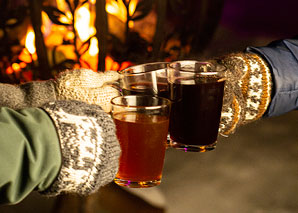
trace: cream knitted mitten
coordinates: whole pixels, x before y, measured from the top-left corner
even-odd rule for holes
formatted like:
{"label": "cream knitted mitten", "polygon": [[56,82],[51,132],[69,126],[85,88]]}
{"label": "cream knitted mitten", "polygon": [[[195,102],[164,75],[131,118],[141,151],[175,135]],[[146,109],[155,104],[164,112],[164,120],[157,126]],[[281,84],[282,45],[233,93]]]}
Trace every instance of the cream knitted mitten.
{"label": "cream knitted mitten", "polygon": [[42,107],[49,115],[52,119],[57,131],[60,141],[62,159],[62,163],[59,175],[49,189],[41,193],[52,196],[57,195],[63,192],[70,193],[77,193],[83,195],[87,195],[98,190],[98,188],[112,181],[118,171],[120,151],[120,146],[116,136],[116,130],[112,118],[97,105],[90,105],[86,103],[78,101],[67,101],[57,101],[46,104]]}
{"label": "cream knitted mitten", "polygon": [[67,71],[60,73],[57,77],[54,82],[57,94],[56,95],[58,100],[78,100],[86,102],[90,104],[95,104],[99,105],[108,113],[111,109],[110,100],[114,97],[119,95],[119,91],[109,84],[119,80],[119,74],[114,71],[107,71],[104,73],[95,72],[91,70],[87,69],[74,69],[76,70]]}
{"label": "cream knitted mitten", "polygon": [[86,102],[90,104],[96,104],[101,106],[106,112],[110,112],[110,100],[115,96],[119,95],[119,91],[111,86],[111,83],[118,81],[119,75],[116,71],[97,72],[87,69],[75,69],[73,70],[66,70],[58,75],[54,80],[40,81],[33,81],[18,85],[0,84],[0,106],[4,106],[17,109],[28,107],[39,107],[48,102],[58,100],[77,100]]}
{"label": "cream knitted mitten", "polygon": [[220,127],[220,133],[225,136],[233,133],[238,126],[257,120],[264,114],[271,100],[271,92],[272,86],[271,73],[269,68],[265,61],[261,57],[256,54],[248,53],[236,53],[234,54],[230,54],[216,60],[218,63],[227,67],[225,88],[222,112]]}

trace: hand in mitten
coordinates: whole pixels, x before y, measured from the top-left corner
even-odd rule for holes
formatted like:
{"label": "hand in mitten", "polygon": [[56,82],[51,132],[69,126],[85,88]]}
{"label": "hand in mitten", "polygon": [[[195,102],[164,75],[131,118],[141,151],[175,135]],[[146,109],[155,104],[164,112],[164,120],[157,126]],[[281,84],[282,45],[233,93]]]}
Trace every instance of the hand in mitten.
{"label": "hand in mitten", "polygon": [[51,102],[42,106],[52,119],[57,131],[60,142],[62,158],[62,164],[58,176],[50,188],[42,192],[47,195],[57,195],[63,192],[73,193],[77,193],[82,195],[86,195],[96,191],[100,187],[112,181],[118,171],[120,151],[120,146],[116,136],[115,126],[111,117],[106,113],[97,105],[90,105],[84,102],[76,101],[64,101]]}
{"label": "hand in mitten", "polygon": [[59,74],[54,80],[40,81],[34,81],[18,85],[0,84],[0,106],[6,106],[14,109],[18,109],[28,107],[38,107],[51,101],[60,100],[77,100],[86,102],[90,104],[96,104],[101,106],[106,112],[110,112],[110,100],[119,94],[118,90],[112,87],[111,83],[118,80],[119,75],[116,71],[97,72],[87,69],[75,69],[73,70],[67,70]]}
{"label": "hand in mitten", "polygon": [[222,113],[219,132],[223,135],[228,135],[234,132],[237,127],[256,120],[260,118],[265,112],[270,102],[272,85],[270,69],[264,60],[256,54],[248,53],[236,53],[227,55],[215,60],[219,64],[223,65],[227,68],[226,75],[226,79]]}

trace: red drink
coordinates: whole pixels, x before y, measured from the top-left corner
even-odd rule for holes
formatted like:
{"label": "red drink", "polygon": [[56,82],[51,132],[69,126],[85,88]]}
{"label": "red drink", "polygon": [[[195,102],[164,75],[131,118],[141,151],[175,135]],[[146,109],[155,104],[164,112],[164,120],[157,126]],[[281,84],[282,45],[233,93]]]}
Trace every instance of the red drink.
{"label": "red drink", "polygon": [[113,115],[117,130],[117,136],[121,145],[122,153],[120,159],[120,167],[116,178],[116,182],[118,181],[125,180],[129,182],[127,185],[131,182],[146,182],[154,181],[160,183],[166,147],[166,143],[169,121],[168,116],[144,114],[133,112],[120,112]]}
{"label": "red drink", "polygon": [[209,145],[215,143],[217,139],[220,118],[222,105],[224,86],[224,81],[217,82],[215,78],[211,79],[204,79],[200,82],[196,82],[196,84],[171,84],[171,100],[173,101],[170,119],[170,135],[172,140],[178,143],[189,145]]}

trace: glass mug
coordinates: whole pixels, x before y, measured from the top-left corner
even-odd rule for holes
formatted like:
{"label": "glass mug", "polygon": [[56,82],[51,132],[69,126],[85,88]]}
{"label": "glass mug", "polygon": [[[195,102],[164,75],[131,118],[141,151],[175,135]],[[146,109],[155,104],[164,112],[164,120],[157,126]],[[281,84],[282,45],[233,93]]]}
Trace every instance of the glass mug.
{"label": "glass mug", "polygon": [[168,65],[167,72],[169,87],[169,94],[172,105],[169,130],[171,147],[183,150],[187,152],[191,151],[196,152],[204,152],[212,150],[216,147],[221,112],[223,99],[225,78],[224,77],[224,67],[207,62],[190,60],[172,62]]}
{"label": "glass mug", "polygon": [[154,63],[149,63],[132,66],[120,71],[120,84],[119,86],[123,95],[150,95],[163,97],[168,99],[168,87],[167,78],[166,74],[167,62],[152,62]]}
{"label": "glass mug", "polygon": [[116,125],[117,135],[122,151],[119,163],[119,170],[114,181],[118,185],[135,188],[143,188],[155,186],[160,184],[161,180],[166,147],[171,103],[170,100],[164,98],[144,95],[132,95],[130,96],[120,96],[116,97],[111,100],[112,106],[112,116]]}
{"label": "glass mug", "polygon": [[[162,97],[169,98],[168,89],[168,84],[166,68],[167,69],[168,62],[151,62],[153,63],[148,63],[132,66],[120,71],[120,79],[117,86],[122,95],[150,95]],[[168,133],[167,148],[170,147],[170,138]]]}

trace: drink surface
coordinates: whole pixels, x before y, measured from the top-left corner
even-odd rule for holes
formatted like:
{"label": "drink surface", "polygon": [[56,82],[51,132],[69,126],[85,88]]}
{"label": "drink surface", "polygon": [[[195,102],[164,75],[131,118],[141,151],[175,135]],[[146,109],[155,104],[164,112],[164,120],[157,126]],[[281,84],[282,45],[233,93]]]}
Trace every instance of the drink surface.
{"label": "drink surface", "polygon": [[173,141],[190,145],[208,145],[216,142],[217,138],[222,105],[224,82],[216,82],[212,81],[203,82],[196,84],[170,84],[170,86],[172,105],[170,120],[170,136]]}
{"label": "drink surface", "polygon": [[166,83],[157,83],[157,84],[156,88],[154,88],[152,83],[150,82],[138,82],[130,84],[128,87],[122,89],[123,95],[151,95],[158,96],[166,98],[168,98],[168,84]]}
{"label": "drink surface", "polygon": [[117,134],[121,147],[122,151],[120,159],[120,167],[117,176],[120,179],[134,181],[144,181],[157,180],[161,179],[161,175],[163,167],[169,121],[168,117],[164,116],[143,114],[132,112],[126,112],[113,115],[117,130]]}

